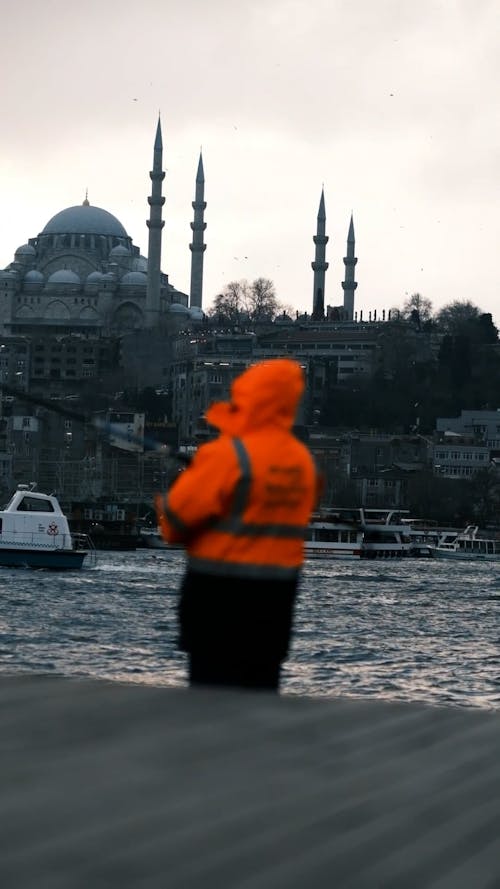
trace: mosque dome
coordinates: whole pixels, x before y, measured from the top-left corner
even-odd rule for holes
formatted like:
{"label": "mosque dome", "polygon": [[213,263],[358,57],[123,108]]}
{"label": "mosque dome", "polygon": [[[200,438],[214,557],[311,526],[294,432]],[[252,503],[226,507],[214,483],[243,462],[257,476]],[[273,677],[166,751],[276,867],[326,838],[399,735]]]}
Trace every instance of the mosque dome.
{"label": "mosque dome", "polygon": [[95,270],[88,275],[86,282],[88,284],[98,283],[102,281],[104,277],[103,273],[97,270]]}
{"label": "mosque dome", "polygon": [[73,288],[81,286],[81,282],[79,277],[76,273],[69,269],[59,269],[50,275],[47,281],[47,288],[58,287],[71,287]]}
{"label": "mosque dome", "polygon": [[41,234],[90,234],[128,238],[127,232],[117,218],[107,211],[103,209],[84,202],[84,204],[67,208],[61,211],[51,218],[44,228]]}
{"label": "mosque dome", "polygon": [[119,244],[112,248],[109,254],[109,258],[113,258],[128,257],[130,256],[130,250],[122,244]]}
{"label": "mosque dome", "polygon": [[121,279],[120,284],[121,286],[142,287],[147,287],[147,278],[145,274],[141,272],[136,271],[132,271],[125,274]]}
{"label": "mosque dome", "polygon": [[137,257],[132,260],[132,268],[137,271],[147,272],[148,267],[148,263],[147,258],[141,255]]}
{"label": "mosque dome", "polygon": [[43,275],[39,270],[33,269],[28,271],[24,277],[24,286],[26,290],[36,290],[42,288],[45,280]]}
{"label": "mosque dome", "polygon": [[204,316],[204,313],[201,307],[196,306],[192,306],[189,310],[190,315],[193,320],[199,321],[203,320]]}
{"label": "mosque dome", "polygon": [[85,287],[86,291],[97,292],[105,279],[103,273],[97,270],[95,270],[88,275],[85,282]]}
{"label": "mosque dome", "polygon": [[189,308],[179,303],[172,303],[169,307],[169,312],[176,314],[183,314],[187,316],[191,314]]}
{"label": "mosque dome", "polygon": [[16,258],[31,258],[36,256],[36,250],[32,245],[28,244],[24,244],[19,247],[15,252]]}

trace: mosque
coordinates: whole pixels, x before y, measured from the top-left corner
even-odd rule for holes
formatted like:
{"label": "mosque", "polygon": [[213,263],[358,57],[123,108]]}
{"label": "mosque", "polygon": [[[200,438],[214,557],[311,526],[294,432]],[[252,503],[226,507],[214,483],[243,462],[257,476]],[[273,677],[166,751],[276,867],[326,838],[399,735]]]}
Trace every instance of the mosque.
{"label": "mosque", "polygon": [[[111,337],[151,330],[158,331],[165,323],[203,319],[202,307],[205,212],[203,160],[200,154],[196,176],[193,210],[191,253],[191,278],[189,295],[175,288],[161,269],[161,243],[163,195],[162,140],[161,126],[159,119],[154,144],[151,194],[148,200],[150,206],[148,258],[142,255],[121,223],[113,214],[89,203],[87,196],[81,205],[64,209],[51,218],[40,233],[16,250],[14,260],[0,275],[0,331],[7,336],[20,336],[81,334],[88,337]],[[322,190],[314,238],[315,256],[311,265],[314,273],[311,321],[316,322],[332,318],[331,307],[325,306],[326,245],[329,239],[325,232],[325,204]],[[347,254],[344,259],[345,271],[343,307],[336,308],[334,318],[351,322],[354,318],[355,266],[353,221],[351,217],[347,241]]]}
{"label": "mosque", "polygon": [[157,328],[162,319],[176,313],[196,319],[202,316],[203,254],[206,248],[204,241],[204,174],[201,153],[197,171],[192,232],[191,292],[189,296],[175,288],[161,269],[161,241],[163,196],[162,143],[161,125],[159,120],[154,145],[151,195],[148,200],[150,206],[148,260],[142,255],[119,220],[108,211],[91,205],[86,197],[82,204],[64,209],[51,218],[40,233],[16,250],[14,260],[0,275],[0,323],[2,331],[8,335],[58,334],[77,333],[94,336],[111,336],[148,328]]}

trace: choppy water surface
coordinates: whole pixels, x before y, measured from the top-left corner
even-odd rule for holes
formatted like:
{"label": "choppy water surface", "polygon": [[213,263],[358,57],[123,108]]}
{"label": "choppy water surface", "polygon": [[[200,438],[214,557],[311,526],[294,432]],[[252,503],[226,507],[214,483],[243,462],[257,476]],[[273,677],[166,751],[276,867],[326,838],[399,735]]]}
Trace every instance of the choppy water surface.
{"label": "choppy water surface", "polygon": [[[306,564],[297,607],[292,651],[284,671],[283,692],[319,696],[350,695],[500,709],[500,563],[473,564],[428,560],[400,560],[389,562],[313,562]],[[131,553],[99,552],[96,568],[62,574],[20,569],[0,569],[0,671],[4,673],[46,673],[114,679],[169,686],[185,684],[185,657],[176,648],[176,615],[177,593],[184,566],[183,554],[140,550]]]}

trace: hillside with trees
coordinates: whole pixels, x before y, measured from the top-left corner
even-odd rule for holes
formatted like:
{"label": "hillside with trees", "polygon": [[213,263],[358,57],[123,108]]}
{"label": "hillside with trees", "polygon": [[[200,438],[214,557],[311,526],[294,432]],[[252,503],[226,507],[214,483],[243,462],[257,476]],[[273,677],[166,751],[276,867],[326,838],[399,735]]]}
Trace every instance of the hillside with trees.
{"label": "hillside with trees", "polygon": [[491,314],[485,313],[471,303],[452,302],[433,316],[430,302],[415,293],[400,310],[392,309],[390,321],[385,322],[381,331],[375,372],[371,378],[353,378],[348,384],[335,386],[326,392],[321,414],[321,424],[327,426],[382,430],[388,432],[433,432],[437,416],[455,416],[463,409],[497,409],[500,399],[500,346],[497,329],[493,323]]}

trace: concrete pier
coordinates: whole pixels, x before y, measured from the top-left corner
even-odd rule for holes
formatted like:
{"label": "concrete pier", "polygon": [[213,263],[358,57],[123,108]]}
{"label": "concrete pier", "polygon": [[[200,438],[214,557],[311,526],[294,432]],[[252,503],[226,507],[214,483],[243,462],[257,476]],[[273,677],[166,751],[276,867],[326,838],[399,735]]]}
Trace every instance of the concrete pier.
{"label": "concrete pier", "polygon": [[500,713],[350,699],[314,699],[217,690],[199,691],[29,676],[0,677],[0,888],[5,889],[284,889],[498,889],[500,885]]}

